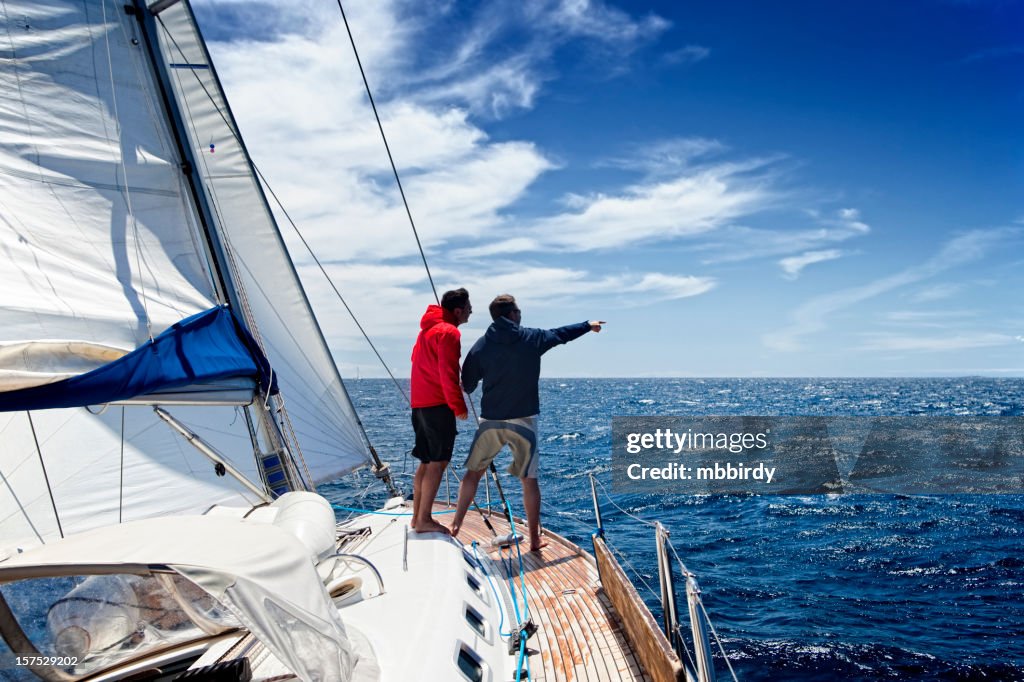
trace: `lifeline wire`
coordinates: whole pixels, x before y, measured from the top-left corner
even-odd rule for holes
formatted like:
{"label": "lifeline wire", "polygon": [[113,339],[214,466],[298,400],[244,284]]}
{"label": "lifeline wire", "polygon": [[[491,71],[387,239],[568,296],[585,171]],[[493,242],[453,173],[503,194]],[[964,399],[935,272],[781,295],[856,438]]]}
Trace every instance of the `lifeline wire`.
{"label": "lifeline wire", "polygon": [[425,255],[397,169],[372,94],[347,18],[341,0],[336,0],[351,43],[358,67],[363,80],[370,104],[376,119],[403,203],[412,228],[415,239],[433,292],[438,305],[440,305],[440,301]]}
{"label": "lifeline wire", "polygon": [[[720,639],[699,593],[697,595],[697,602],[703,612],[705,619],[718,646],[729,670],[732,675],[734,681],[737,679],[723,645]],[[671,543],[667,543],[669,548],[672,552],[679,564],[682,574],[686,577],[693,577],[694,575],[687,568],[679,556],[678,552]]]}
{"label": "lifeline wire", "polygon": [[698,597],[698,603],[705,617],[705,619],[717,643],[734,681],[735,682],[739,682],[733,669],[719,637],[714,627],[710,617],[703,603],[703,600]]}
{"label": "lifeline wire", "polygon": [[656,527],[656,524],[636,516],[628,512],[617,504],[615,502],[612,498],[610,493],[601,481],[595,477],[595,480],[605,493],[607,499],[614,507],[627,516],[639,522],[652,527]]}

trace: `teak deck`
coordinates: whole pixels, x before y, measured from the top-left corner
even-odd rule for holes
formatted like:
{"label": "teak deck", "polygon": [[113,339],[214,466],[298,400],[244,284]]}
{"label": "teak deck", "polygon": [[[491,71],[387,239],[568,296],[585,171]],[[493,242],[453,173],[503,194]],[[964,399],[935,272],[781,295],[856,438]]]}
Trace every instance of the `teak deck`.
{"label": "teak deck", "polygon": [[[539,553],[525,551],[528,547],[524,542],[522,556],[530,615],[539,628],[527,644],[533,680],[549,682],[570,682],[652,680],[643,670],[600,583],[594,560],[562,537],[545,530],[544,534],[548,545]],[[493,558],[512,557],[515,583],[519,588],[518,561],[515,551],[492,549],[489,545],[494,536],[486,527],[479,512],[471,510],[466,517],[458,539],[468,546],[474,539],[479,542],[478,551],[485,551]],[[495,512],[490,520],[499,536],[509,532],[507,519]],[[435,511],[450,509],[447,505],[436,503]],[[521,534],[526,530],[517,523],[517,532]],[[500,578],[508,578],[503,569]]]}

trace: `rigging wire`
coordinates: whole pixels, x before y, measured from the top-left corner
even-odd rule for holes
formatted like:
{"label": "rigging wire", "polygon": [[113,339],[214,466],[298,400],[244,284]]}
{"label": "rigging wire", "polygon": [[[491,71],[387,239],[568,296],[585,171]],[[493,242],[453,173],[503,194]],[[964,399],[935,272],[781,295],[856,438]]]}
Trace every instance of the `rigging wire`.
{"label": "rigging wire", "polygon": [[440,306],[440,300],[427,261],[399,175],[382,124],[355,42],[341,0],[337,0],[338,5],[356,60],[378,127],[380,131],[385,148],[416,242],[436,301]]}
{"label": "rigging wire", "polygon": [[[737,679],[722,643],[712,623],[701,598],[697,594],[697,601],[704,614],[707,623],[734,680]],[[606,500],[625,515],[639,522],[655,528],[656,524],[631,514],[614,502],[610,493],[601,481],[595,477],[595,481],[604,491]],[[646,582],[620,551],[608,542],[606,537],[605,541],[608,547],[624,561],[647,588],[656,600],[661,599]],[[666,543],[674,556],[680,567],[681,572],[684,577],[691,577],[695,576],[685,565],[672,543]]]}
{"label": "rigging wire", "polygon": [[30,427],[36,447],[42,471],[56,521],[60,536],[63,540],[64,536],[58,511],[56,506],[52,488],[50,484],[33,419],[30,411],[26,411]]}
{"label": "rigging wire", "polygon": [[[388,374],[401,395],[409,402],[409,398],[352,310],[293,219],[263,173],[253,159],[249,158],[250,163],[258,178],[291,226],[361,333]],[[220,117],[236,140],[240,142],[240,135],[227,117],[217,101],[196,72],[192,70],[194,77]],[[181,57],[187,61],[184,52],[158,15],[157,20]]]}
{"label": "rigging wire", "polygon": [[621,507],[613,500],[610,493],[601,481],[595,477],[594,479],[604,492],[609,503],[625,515],[639,522],[651,527],[656,527],[655,523],[646,520],[632,514]]}
{"label": "rigging wire", "polygon": [[704,615],[705,621],[710,629],[715,640],[720,650],[733,679],[735,682],[739,682],[735,672],[732,667],[722,643],[715,629],[712,621],[703,603],[703,600],[698,597],[697,602],[701,609]]}
{"label": "rigging wire", "polygon": [[367,333],[329,275],[310,245],[257,165],[253,161],[253,167],[261,181],[291,226],[342,304],[386,371],[399,392],[411,406],[411,402],[408,396],[375,346]]}

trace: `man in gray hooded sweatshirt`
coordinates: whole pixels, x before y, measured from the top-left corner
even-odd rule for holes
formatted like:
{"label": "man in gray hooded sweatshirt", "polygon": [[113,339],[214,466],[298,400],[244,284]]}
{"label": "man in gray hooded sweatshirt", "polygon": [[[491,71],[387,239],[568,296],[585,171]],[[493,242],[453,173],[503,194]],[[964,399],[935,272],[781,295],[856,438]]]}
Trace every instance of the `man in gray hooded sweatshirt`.
{"label": "man in gray hooded sweatshirt", "polygon": [[544,545],[540,532],[540,492],[538,483],[537,418],[539,411],[540,357],[553,347],[576,339],[590,331],[599,332],[604,321],[587,321],[551,330],[520,327],[521,313],[512,295],[497,296],[490,305],[492,323],[483,337],[474,344],[463,364],[461,377],[464,390],[471,394],[482,379],[481,419],[466,462],[467,470],[460,486],[457,509],[451,528],[452,537],[457,535],[481,479],[494,458],[505,445],[509,445],[514,458],[507,471],[521,479],[530,538],[530,551],[539,551]]}

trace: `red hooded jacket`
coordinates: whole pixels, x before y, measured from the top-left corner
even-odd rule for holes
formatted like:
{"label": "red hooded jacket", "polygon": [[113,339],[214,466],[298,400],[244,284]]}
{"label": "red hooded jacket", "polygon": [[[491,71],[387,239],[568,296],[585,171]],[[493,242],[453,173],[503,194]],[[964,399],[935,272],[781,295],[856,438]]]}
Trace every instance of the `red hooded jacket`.
{"label": "red hooded jacket", "polygon": [[459,375],[459,364],[461,353],[461,335],[456,326],[453,314],[437,305],[429,305],[421,320],[421,329],[412,352],[411,393],[411,405],[415,408],[447,404],[457,416],[468,412],[461,389]]}

